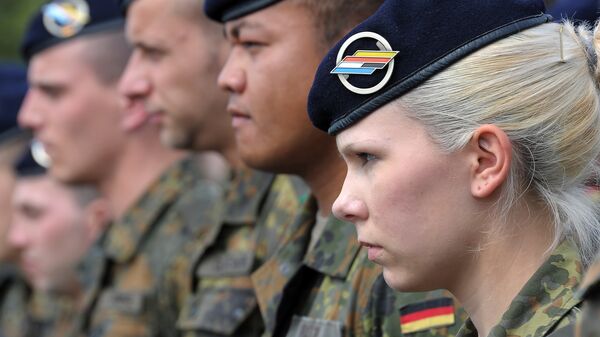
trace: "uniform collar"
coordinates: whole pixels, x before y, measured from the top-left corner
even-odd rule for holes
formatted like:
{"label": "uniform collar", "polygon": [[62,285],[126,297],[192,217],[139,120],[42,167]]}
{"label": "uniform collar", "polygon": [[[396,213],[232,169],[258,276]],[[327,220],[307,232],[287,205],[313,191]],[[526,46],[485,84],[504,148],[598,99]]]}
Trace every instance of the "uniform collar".
{"label": "uniform collar", "polygon": [[[557,247],[546,261],[536,272],[513,300],[508,309],[503,315],[501,321],[490,331],[490,337],[511,336],[545,336],[554,329],[561,320],[573,310],[581,301],[575,297],[575,289],[579,286],[582,276],[582,263],[576,247],[566,240]],[[478,336],[477,331],[469,319],[459,332],[457,337],[473,337]]]}
{"label": "uniform collar", "polygon": [[145,238],[166,211],[195,180],[199,175],[199,169],[191,156],[178,162],[165,171],[158,180],[153,183],[135,205],[131,207],[125,215],[111,224],[104,238],[103,244],[106,256],[119,263],[125,263],[135,256]]}
{"label": "uniform collar", "polygon": [[232,180],[225,199],[226,208],[225,212],[224,223],[231,225],[250,225],[256,223],[263,203],[271,185],[274,179],[274,174],[248,169],[241,169],[236,171]]}
{"label": "uniform collar", "polygon": [[315,245],[314,249],[307,253],[304,260],[304,264],[311,268],[331,277],[344,278],[348,275],[358,253],[361,247],[358,242],[355,227],[350,223],[342,221],[330,215],[322,234]]}

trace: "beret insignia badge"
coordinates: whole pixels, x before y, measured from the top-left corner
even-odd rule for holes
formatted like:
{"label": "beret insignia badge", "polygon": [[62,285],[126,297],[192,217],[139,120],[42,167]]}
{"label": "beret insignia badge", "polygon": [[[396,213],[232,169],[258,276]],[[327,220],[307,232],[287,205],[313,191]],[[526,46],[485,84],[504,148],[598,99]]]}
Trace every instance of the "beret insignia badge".
{"label": "beret insignia badge", "polygon": [[59,38],[68,38],[77,34],[90,20],[90,12],[88,4],[83,0],[58,0],[46,5],[42,8],[43,14],[43,23],[48,32]]}
{"label": "beret insignia badge", "polygon": [[[392,75],[394,67],[394,59],[399,52],[393,51],[389,42],[380,35],[372,32],[360,32],[347,39],[340,49],[337,55],[336,66],[330,73],[338,76],[343,85],[349,90],[355,93],[363,95],[372,94],[382,89],[390,79]],[[370,88],[360,88],[353,85],[347,80],[350,75],[371,75],[377,71],[387,67],[387,71],[383,79],[376,85]],[[353,42],[364,38],[375,39],[380,50],[358,50],[352,55],[344,57],[344,53]]]}

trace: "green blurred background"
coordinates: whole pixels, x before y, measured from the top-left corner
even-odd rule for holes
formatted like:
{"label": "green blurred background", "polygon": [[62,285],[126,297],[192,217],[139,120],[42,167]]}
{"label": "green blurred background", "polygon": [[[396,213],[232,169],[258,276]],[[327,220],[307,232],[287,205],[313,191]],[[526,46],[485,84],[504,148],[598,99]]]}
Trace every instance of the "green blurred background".
{"label": "green blurred background", "polygon": [[19,44],[28,21],[31,16],[46,0],[0,0],[0,60],[7,60],[20,61],[18,52]]}

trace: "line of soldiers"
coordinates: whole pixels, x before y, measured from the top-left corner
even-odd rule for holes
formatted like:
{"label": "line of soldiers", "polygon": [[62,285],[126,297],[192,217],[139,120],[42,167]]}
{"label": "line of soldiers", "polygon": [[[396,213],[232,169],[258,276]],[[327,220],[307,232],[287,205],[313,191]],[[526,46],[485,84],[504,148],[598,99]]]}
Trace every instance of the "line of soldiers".
{"label": "line of soldiers", "polygon": [[[384,0],[204,0],[121,0],[52,0],[33,16],[20,50],[26,63],[29,88],[18,115],[19,126],[33,133],[36,145],[30,149],[28,134],[21,132],[2,140],[3,148],[19,143],[11,155],[0,153],[17,175],[12,194],[13,219],[7,237],[29,286],[12,266],[0,269],[0,337],[61,336],[161,337],[178,336],[349,336],[456,336],[467,317],[459,302],[447,291],[396,292],[386,284],[381,267],[372,262],[356,238],[356,231],[351,222],[335,218],[330,210],[341,189],[347,171],[333,138],[313,127],[306,113],[306,100],[318,65],[335,42],[376,11]],[[597,333],[599,268],[592,266],[579,292],[583,310],[578,328],[588,337]],[[43,227],[40,217],[65,208],[69,215]],[[52,255],[61,264],[46,272],[40,261]],[[530,336],[516,328],[510,335]],[[551,325],[544,335],[552,333],[559,324]]]}

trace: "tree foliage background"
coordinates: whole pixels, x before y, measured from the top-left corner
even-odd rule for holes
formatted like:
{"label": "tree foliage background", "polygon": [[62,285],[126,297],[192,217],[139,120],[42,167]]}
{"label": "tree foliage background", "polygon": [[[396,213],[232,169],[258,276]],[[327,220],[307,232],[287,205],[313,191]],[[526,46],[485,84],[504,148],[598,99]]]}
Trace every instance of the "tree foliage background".
{"label": "tree foliage background", "polygon": [[19,46],[26,27],[30,18],[46,0],[0,0],[0,60],[8,60],[19,61]]}

